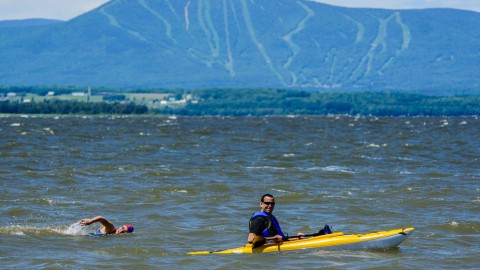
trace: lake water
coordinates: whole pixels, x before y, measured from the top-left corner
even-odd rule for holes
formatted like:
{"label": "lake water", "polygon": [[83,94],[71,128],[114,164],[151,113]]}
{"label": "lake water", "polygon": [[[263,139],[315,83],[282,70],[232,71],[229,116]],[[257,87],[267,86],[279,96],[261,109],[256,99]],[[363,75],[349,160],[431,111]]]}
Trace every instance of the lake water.
{"label": "lake water", "polygon": [[[255,269],[261,268],[306,269],[330,268],[357,269],[477,269],[480,262],[480,119],[476,117],[396,117],[388,118],[336,116],[231,117],[75,117],[1,116],[0,121],[0,269],[83,269],[106,268],[137,269]],[[259,209],[258,201],[264,192],[276,195],[276,215],[285,231],[291,234],[317,232],[325,223],[346,234],[415,227],[415,232],[397,248],[383,251],[336,251],[306,250],[268,254],[191,256],[186,252],[230,248],[245,245],[250,215]],[[134,234],[102,237],[86,236],[100,226],[79,227],[78,220],[103,215],[117,225],[132,223],[135,227]]]}

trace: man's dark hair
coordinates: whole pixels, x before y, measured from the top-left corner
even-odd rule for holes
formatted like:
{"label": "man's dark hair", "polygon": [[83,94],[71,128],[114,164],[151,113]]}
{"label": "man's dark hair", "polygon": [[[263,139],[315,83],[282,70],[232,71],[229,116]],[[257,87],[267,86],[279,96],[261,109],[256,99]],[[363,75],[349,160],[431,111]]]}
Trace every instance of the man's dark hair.
{"label": "man's dark hair", "polygon": [[264,202],[264,198],[267,197],[275,198],[274,197],[274,196],[270,194],[264,194],[261,198],[261,202]]}

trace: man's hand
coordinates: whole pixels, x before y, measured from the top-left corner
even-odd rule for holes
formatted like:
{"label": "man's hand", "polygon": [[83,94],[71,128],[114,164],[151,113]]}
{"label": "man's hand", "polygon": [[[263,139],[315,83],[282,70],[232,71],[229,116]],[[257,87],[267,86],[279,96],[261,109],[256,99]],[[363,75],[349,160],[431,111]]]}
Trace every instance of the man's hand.
{"label": "man's hand", "polygon": [[[102,225],[106,226],[110,225],[109,223],[106,219],[101,216],[96,216],[96,217],[89,219],[82,219],[80,222],[81,225],[84,226],[85,226],[98,222],[102,223]],[[114,225],[112,224],[111,224],[112,226]]]}
{"label": "man's hand", "polygon": [[91,224],[92,224],[92,219],[83,219],[80,221],[80,225],[83,226],[87,226]]}
{"label": "man's hand", "polygon": [[279,242],[283,242],[283,238],[282,236],[277,234],[277,235],[274,236],[270,238],[267,239],[272,240],[279,243]]}

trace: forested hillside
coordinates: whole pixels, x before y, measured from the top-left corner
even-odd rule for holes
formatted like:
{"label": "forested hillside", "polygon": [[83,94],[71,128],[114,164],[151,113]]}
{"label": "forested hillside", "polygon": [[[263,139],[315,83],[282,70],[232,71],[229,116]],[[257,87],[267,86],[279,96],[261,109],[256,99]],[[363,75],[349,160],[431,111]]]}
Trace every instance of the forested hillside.
{"label": "forested hillside", "polygon": [[200,0],[196,1],[182,0],[113,0],[100,7],[69,21],[47,25],[0,28],[0,86],[48,86],[74,86],[188,89],[223,88],[274,88],[305,89],[338,92],[381,91],[413,91],[426,94],[480,94],[480,53],[480,13],[449,9],[403,10],[357,9],[337,7],[307,0],[228,0],[222,1]]}

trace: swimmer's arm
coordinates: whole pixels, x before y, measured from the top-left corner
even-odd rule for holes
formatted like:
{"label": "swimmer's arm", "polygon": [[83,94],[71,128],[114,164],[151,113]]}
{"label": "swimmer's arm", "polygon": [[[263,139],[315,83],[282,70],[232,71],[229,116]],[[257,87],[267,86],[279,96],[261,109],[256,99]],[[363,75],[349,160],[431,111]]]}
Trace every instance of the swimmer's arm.
{"label": "swimmer's arm", "polygon": [[96,217],[89,219],[82,219],[79,223],[83,226],[87,226],[94,223],[99,222],[102,224],[105,230],[104,233],[110,233],[115,231],[115,227],[110,221],[105,218],[101,216],[96,216]]}

